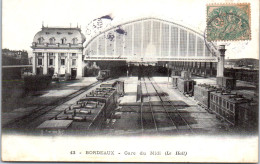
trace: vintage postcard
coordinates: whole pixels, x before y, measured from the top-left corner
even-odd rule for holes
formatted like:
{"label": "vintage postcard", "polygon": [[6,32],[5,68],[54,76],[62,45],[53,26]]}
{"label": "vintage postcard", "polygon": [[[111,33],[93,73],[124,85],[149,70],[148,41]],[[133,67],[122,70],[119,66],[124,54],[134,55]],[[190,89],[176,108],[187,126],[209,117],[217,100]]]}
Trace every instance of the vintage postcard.
{"label": "vintage postcard", "polygon": [[9,162],[157,162],[258,162],[259,92],[259,0],[109,0],[2,0],[2,62],[1,137],[2,161]]}

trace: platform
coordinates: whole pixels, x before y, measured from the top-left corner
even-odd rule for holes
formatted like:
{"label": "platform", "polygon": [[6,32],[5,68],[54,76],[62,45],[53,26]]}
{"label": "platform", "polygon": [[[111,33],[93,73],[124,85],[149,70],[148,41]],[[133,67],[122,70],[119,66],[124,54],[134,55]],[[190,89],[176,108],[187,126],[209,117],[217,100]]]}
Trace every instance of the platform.
{"label": "platform", "polygon": [[[63,81],[58,83],[54,82],[46,89],[41,91],[38,91],[25,97],[22,97],[14,101],[21,107],[14,109],[7,110],[3,110],[7,112],[2,112],[2,125],[3,127],[11,122],[12,122],[26,116],[39,109],[48,106],[52,106],[52,103],[54,103],[72,94],[77,91],[94,83],[97,81],[95,77],[86,77],[79,80],[71,81]],[[70,100],[73,102],[76,100]],[[61,106],[61,107],[65,105],[66,104],[62,105]]]}
{"label": "platform", "polygon": [[[169,99],[182,117],[183,117],[194,130],[194,133],[199,134],[217,134],[226,133],[226,129],[225,124],[216,118],[215,115],[209,113],[204,109],[196,104],[198,103],[192,98],[184,96],[183,94],[176,89],[174,89],[171,83],[171,80],[166,77],[153,77],[152,79],[156,82],[161,89],[164,94],[168,96]],[[125,134],[133,135],[142,133],[140,119],[140,102],[136,101],[138,79],[133,77],[129,78],[125,78],[126,82],[125,81],[126,95],[120,98],[119,108],[115,114],[117,119],[112,119],[107,129],[109,132],[108,134],[120,135]],[[158,131],[155,131],[153,126],[151,124],[147,126],[146,125],[145,134],[178,134],[175,127],[170,124],[165,111],[159,106],[160,102],[159,97],[152,91],[150,83],[148,85],[148,91],[150,95],[150,99],[152,106],[153,110],[156,114],[155,115],[155,119],[158,123]],[[149,118],[148,100],[144,97],[143,110],[143,117],[147,119]],[[168,105],[169,106],[166,107],[171,116],[177,113],[175,109]],[[182,133],[186,134],[187,128],[186,126],[177,121],[180,125],[179,129],[183,129]],[[207,80],[212,83],[214,82],[214,79]],[[201,78],[200,81],[204,81]]]}

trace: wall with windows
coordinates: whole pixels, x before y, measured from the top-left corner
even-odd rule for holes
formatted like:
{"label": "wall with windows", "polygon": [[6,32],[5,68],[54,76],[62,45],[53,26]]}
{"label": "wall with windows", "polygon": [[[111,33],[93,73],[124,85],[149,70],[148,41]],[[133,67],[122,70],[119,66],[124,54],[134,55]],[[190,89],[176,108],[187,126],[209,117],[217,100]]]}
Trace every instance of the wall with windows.
{"label": "wall with windows", "polygon": [[198,59],[208,62],[216,61],[216,57],[212,56],[206,45],[205,46],[203,35],[187,27],[171,22],[164,20],[153,18],[146,18],[148,19],[143,19],[125,23],[107,30],[101,33],[88,42],[85,47],[83,53],[88,59],[95,58],[122,58],[126,59],[137,58],[156,58],[160,60],[179,60],[183,61],[189,59],[193,59],[194,61]]}
{"label": "wall with windows", "polygon": [[43,27],[42,30],[35,35],[32,45],[33,51],[33,72],[36,74],[48,74],[52,75],[55,74],[62,75],[67,73],[69,74],[77,72],[77,77],[82,77],[82,56],[83,46],[82,46],[85,41],[85,36],[81,33],[81,29],[77,28],[51,28]]}
{"label": "wall with windows", "polygon": [[65,52],[60,53],[52,52],[35,52],[36,60],[36,74],[49,74],[51,75],[56,74],[60,74],[71,73],[71,69],[76,70],[79,77],[82,73],[82,66],[81,68],[82,62],[82,53],[76,52],[69,53]]}

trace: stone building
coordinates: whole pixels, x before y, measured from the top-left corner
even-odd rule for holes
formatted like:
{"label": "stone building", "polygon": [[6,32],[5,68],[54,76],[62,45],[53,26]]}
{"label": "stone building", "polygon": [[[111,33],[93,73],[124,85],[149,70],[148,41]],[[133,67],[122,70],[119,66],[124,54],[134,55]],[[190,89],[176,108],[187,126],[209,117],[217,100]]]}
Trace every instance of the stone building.
{"label": "stone building", "polygon": [[29,64],[28,53],[27,51],[23,50],[16,50],[2,49],[2,65],[27,65]]}
{"label": "stone building", "polygon": [[78,78],[82,77],[82,60],[83,44],[87,38],[82,34],[81,29],[77,27],[75,28],[48,27],[43,26],[41,31],[38,32],[34,37],[33,42],[31,47],[33,50],[33,58],[32,62],[33,66],[33,73],[38,74],[48,74],[52,75],[54,74],[63,75],[67,73]]}

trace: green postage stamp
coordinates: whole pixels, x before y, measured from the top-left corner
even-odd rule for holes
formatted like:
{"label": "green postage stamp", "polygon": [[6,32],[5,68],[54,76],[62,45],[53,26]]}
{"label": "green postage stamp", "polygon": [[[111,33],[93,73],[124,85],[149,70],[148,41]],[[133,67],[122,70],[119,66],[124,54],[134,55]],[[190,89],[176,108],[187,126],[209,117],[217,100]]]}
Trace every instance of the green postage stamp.
{"label": "green postage stamp", "polygon": [[251,32],[250,28],[251,24],[250,4],[248,3],[227,4],[223,3],[224,4],[211,4],[207,5],[207,39],[209,41],[228,41],[247,40],[251,40]]}

